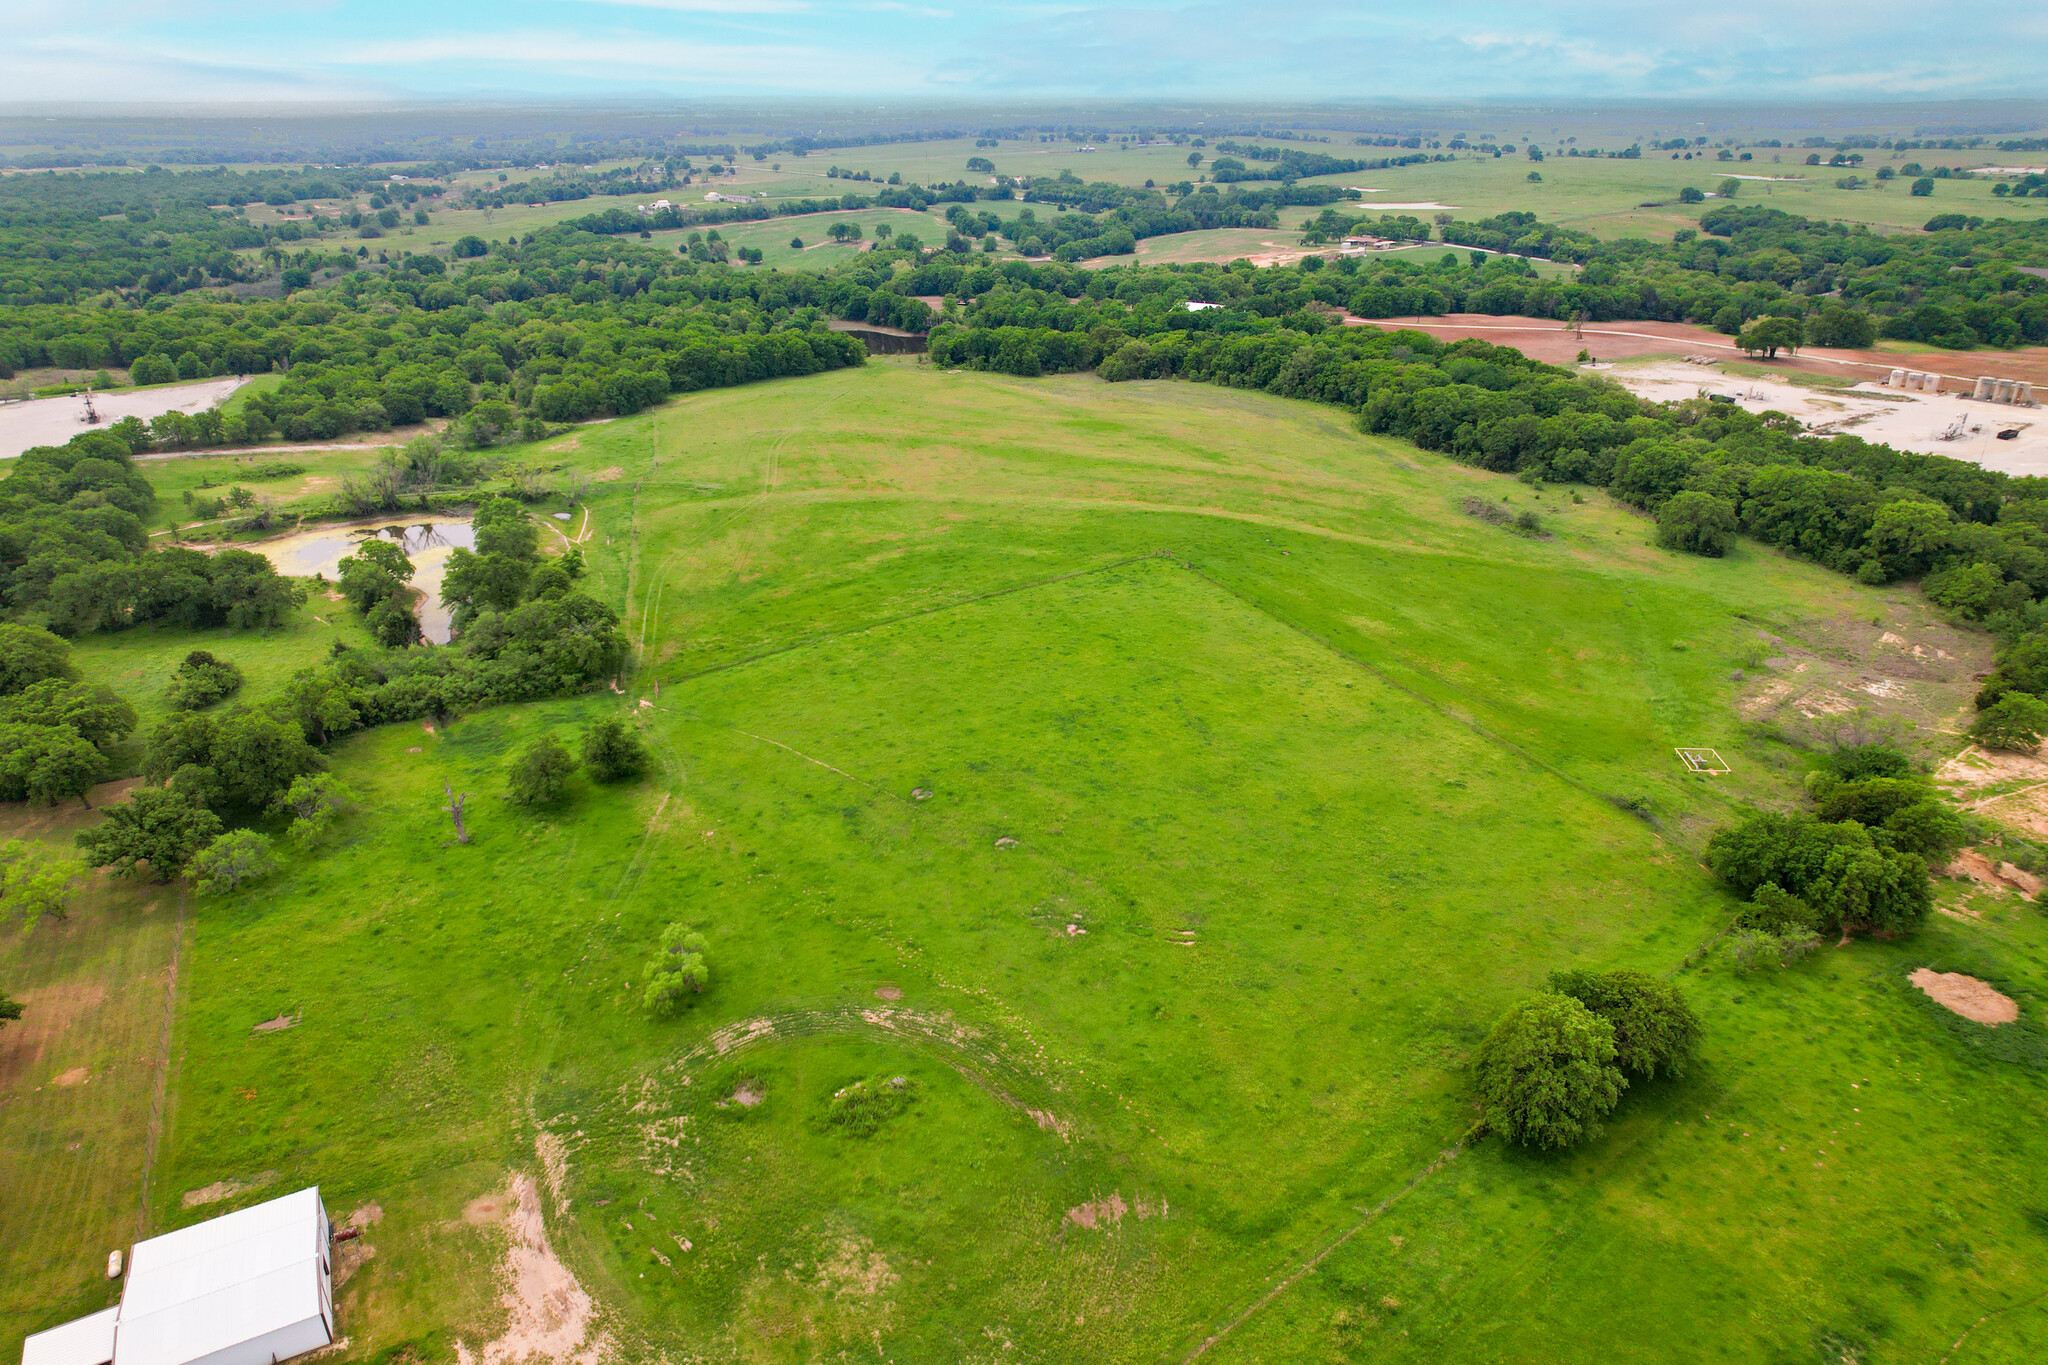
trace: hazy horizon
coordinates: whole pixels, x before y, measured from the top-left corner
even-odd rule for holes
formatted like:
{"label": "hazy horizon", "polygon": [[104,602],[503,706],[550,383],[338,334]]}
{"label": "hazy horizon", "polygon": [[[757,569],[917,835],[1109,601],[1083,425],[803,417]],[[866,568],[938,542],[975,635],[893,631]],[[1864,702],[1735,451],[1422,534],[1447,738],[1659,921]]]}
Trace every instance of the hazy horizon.
{"label": "hazy horizon", "polygon": [[173,13],[107,0],[60,6],[7,4],[10,41],[0,56],[0,82],[13,104],[174,103],[302,105],[510,100],[831,98],[907,103],[1060,99],[1348,102],[1515,101],[1835,101],[2037,97],[2048,46],[2048,12],[2007,0],[1982,0],[1953,9],[1824,0],[1775,12],[1768,23],[1732,24],[1724,12],[1595,1],[1570,5],[1541,0],[1511,10],[1471,2],[1304,5],[1284,15],[1216,5],[917,4],[893,0],[571,0],[397,5],[390,0],[287,0],[282,5],[216,0]]}

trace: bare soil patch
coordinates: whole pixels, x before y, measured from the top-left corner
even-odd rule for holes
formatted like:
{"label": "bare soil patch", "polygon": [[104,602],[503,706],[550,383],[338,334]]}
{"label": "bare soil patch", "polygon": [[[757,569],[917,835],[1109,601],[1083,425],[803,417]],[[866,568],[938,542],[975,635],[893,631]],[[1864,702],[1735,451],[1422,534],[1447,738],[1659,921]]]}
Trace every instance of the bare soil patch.
{"label": "bare soil patch", "polygon": [[876,998],[888,1001],[902,1000],[903,994],[901,988],[893,986],[880,986],[874,992]]}
{"label": "bare soil patch", "polygon": [[[459,1339],[454,1347],[460,1365],[530,1365],[536,1358],[557,1365],[598,1365],[610,1351],[610,1338],[592,1332],[597,1308],[592,1298],[552,1250],[545,1229],[540,1191],[532,1175],[513,1175],[500,1208],[505,1209],[503,1223],[510,1235],[510,1244],[498,1272],[505,1289],[499,1301],[509,1317],[503,1333],[474,1350]],[[470,1217],[484,1201],[474,1201],[464,1215]]]}
{"label": "bare soil patch", "polygon": [[1979,1023],[1994,1027],[2016,1022],[2018,1018],[2018,1007],[2015,1001],[1981,980],[1959,973],[1939,973],[1924,967],[1912,973],[1908,979],[1916,987],[1950,1011]]}
{"label": "bare soil patch", "polygon": [[253,1031],[269,1033],[281,1031],[294,1027],[302,1016],[282,1014],[253,1025]]}
{"label": "bare soil patch", "polygon": [[90,1069],[85,1066],[74,1066],[54,1078],[52,1084],[61,1087],[72,1087],[83,1083],[90,1078]]}
{"label": "bare soil patch", "polygon": [[1167,1216],[1167,1202],[1162,1199],[1156,1203],[1140,1197],[1128,1203],[1121,1198],[1120,1192],[1114,1192],[1105,1198],[1082,1202],[1066,1211],[1065,1220],[1080,1228],[1090,1231],[1120,1223],[1127,1214],[1142,1220]]}
{"label": "bare soil patch", "polygon": [[223,1201],[244,1193],[262,1188],[274,1182],[278,1176],[277,1171],[264,1171],[245,1180],[225,1179],[185,1193],[182,1198],[182,1205],[187,1208],[193,1208]]}
{"label": "bare soil patch", "polygon": [[1988,857],[1974,849],[1965,849],[1944,871],[1951,877],[1965,878],[1994,891],[2016,891],[2030,900],[2042,885],[2038,879],[2009,863],[2002,862],[1994,864]]}
{"label": "bare soil patch", "polygon": [[[1366,319],[1346,317],[1345,324],[1425,331],[1444,340],[1475,337],[1517,349],[1536,360],[1569,365],[1584,348],[1601,360],[1692,353],[1732,360],[1745,359],[1730,336],[1693,324],[1630,320],[1584,326],[1582,336],[1562,321],[1524,316],[1475,314]],[[1984,375],[2048,384],[2048,346],[1997,352],[1898,352],[1809,348],[1769,363],[1772,370],[1867,379],[1899,367],[1969,379]]]}
{"label": "bare soil patch", "polygon": [[489,1226],[499,1223],[504,1219],[508,1203],[501,1193],[492,1193],[477,1198],[466,1205],[462,1215],[463,1221],[473,1226]]}
{"label": "bare soil patch", "polygon": [[1745,719],[1772,723],[1812,744],[1851,743],[1878,737],[1888,729],[1915,732],[1933,759],[1948,747],[1938,736],[1960,734],[1969,714],[1978,676],[1992,665],[1988,641],[1932,619],[1900,620],[1913,612],[1895,606],[1874,622],[1869,616],[1819,618],[1777,628],[1785,633],[1758,632],[1769,657],[1748,676],[1738,706]]}
{"label": "bare soil patch", "polygon": [[106,988],[97,982],[65,984],[22,990],[17,997],[23,1008],[22,1017],[0,1030],[0,1086],[12,1081],[41,1062],[47,1049],[84,1015],[100,1007],[107,998]]}

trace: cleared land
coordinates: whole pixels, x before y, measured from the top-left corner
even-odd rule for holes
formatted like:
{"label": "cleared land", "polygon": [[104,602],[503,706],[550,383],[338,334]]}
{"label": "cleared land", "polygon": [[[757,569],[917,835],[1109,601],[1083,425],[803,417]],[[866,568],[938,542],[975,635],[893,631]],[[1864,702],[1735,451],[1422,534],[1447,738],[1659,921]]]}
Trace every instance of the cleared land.
{"label": "cleared land", "polygon": [[[338,744],[334,768],[370,800],[334,849],[244,896],[191,908],[174,1045],[179,1071],[147,1206],[155,1229],[200,1217],[183,1196],[222,1183],[319,1181],[336,1211],[377,1203],[384,1213],[339,1299],[351,1358],[436,1357],[495,1338],[508,1173],[533,1177],[553,1247],[625,1359],[1158,1360],[1394,1359],[1937,1359],[1984,1314],[1956,1361],[2015,1359],[2048,1325],[2033,1268],[2043,1251],[2043,1071],[2024,1049],[1991,1050],[1906,981],[1916,968],[1967,972],[2019,1002],[2028,1040],[2048,989],[2048,928],[2032,904],[1949,888],[1950,915],[1909,943],[1854,943],[1762,980],[1694,959],[1733,908],[1695,861],[1700,838],[1744,799],[1789,800],[1804,768],[1761,715],[1775,678],[1853,677],[1884,636],[1945,639],[1923,602],[1745,546],[1723,562],[1670,557],[1604,495],[1532,490],[1354,430],[1335,410],[1202,386],[1005,379],[895,363],[694,397],[556,441],[534,459],[620,473],[593,492],[592,581],[625,611],[643,660],[625,694],[487,710],[437,731],[393,725]],[[1605,1138],[1563,1158],[1470,1142],[1469,1054],[1501,1008],[1555,967],[1678,970],[1708,1027],[1706,1064],[1687,1081],[1636,1087]],[[573,792],[538,817],[504,804],[502,765],[529,738],[614,712],[635,718],[660,759],[646,783]],[[713,988],[676,1023],[646,1020],[634,985],[662,925],[683,919],[710,935]],[[8,1302],[0,1347],[104,1291],[99,1240],[75,1237],[34,1298]],[[1982,641],[1913,677],[1923,737],[1966,704]],[[826,1121],[835,1092],[902,1076],[911,1102],[865,1138]],[[1549,538],[1517,537],[1460,511],[1468,496],[1539,510]],[[471,793],[472,846],[447,842],[442,780]],[[1715,747],[1734,772],[1689,776],[1676,745]]]}

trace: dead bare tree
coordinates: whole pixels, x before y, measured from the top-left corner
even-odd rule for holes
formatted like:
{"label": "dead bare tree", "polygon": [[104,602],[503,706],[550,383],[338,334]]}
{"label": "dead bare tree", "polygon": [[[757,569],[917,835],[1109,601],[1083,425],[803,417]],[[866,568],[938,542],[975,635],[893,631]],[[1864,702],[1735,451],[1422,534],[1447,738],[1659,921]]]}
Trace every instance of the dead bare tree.
{"label": "dead bare tree", "polygon": [[466,845],[471,841],[463,823],[462,810],[467,797],[466,793],[459,796],[452,791],[452,785],[444,779],[444,789],[450,803],[442,809],[451,814],[457,842]]}

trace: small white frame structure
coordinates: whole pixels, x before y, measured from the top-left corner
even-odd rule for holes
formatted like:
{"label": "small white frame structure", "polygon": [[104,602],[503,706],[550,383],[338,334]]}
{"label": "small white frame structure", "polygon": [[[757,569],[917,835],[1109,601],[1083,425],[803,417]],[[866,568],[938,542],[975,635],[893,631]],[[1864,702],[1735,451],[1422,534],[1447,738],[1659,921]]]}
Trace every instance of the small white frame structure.
{"label": "small white frame structure", "polygon": [[1729,774],[1732,770],[1715,749],[1698,747],[1678,747],[1675,751],[1689,771],[1705,775]]}

